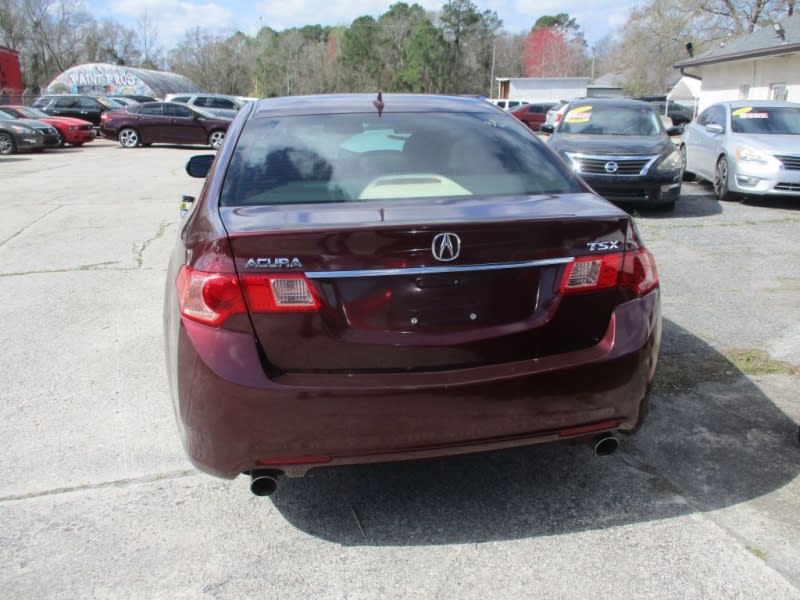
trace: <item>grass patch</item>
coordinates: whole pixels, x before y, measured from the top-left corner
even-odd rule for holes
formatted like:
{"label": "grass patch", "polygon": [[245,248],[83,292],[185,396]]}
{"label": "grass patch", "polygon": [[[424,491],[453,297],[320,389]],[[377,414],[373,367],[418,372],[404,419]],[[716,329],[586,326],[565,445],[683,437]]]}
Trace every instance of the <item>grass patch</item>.
{"label": "grass patch", "polygon": [[680,353],[662,350],[654,383],[654,390],[666,393],[685,392],[704,382],[715,382],[719,383],[732,382],[742,375],[753,376],[777,374],[789,375],[800,377],[800,367],[770,358],[762,349],[733,349],[722,353],[709,349],[697,352],[690,351]]}
{"label": "grass patch", "polygon": [[767,553],[759,548],[749,547],[746,548],[755,556],[764,561],[766,561],[767,557]]}
{"label": "grass patch", "polygon": [[749,375],[789,374],[788,375],[800,376],[800,367],[785,362],[772,359],[764,351],[756,349],[736,349],[728,352],[727,356],[733,365],[742,372]]}

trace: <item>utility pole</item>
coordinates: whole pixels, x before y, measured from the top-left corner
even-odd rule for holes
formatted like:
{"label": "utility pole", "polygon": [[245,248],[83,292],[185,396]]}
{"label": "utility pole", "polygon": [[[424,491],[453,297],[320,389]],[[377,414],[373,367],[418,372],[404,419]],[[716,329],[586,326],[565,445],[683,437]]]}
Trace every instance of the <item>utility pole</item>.
{"label": "utility pole", "polygon": [[496,38],[493,38],[492,51],[492,58],[490,76],[490,80],[489,96],[490,100],[493,96],[494,74],[495,66],[496,44]]}

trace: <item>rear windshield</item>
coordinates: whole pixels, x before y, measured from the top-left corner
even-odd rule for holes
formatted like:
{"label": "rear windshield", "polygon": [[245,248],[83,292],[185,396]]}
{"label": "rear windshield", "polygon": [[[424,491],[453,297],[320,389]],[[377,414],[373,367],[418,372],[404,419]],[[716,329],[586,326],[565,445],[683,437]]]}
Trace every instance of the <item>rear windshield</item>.
{"label": "rear windshield", "polygon": [[379,116],[375,114],[344,114],[266,118],[249,121],[241,134],[226,174],[220,204],[228,206],[360,201],[492,195],[528,195],[575,192],[582,189],[567,169],[552,156],[543,145],[530,137],[513,117],[488,113],[404,113]]}
{"label": "rear windshield", "polygon": [[754,106],[733,109],[731,115],[731,127],[733,132],[751,134],[790,134],[795,135],[800,134],[800,108],[790,107],[764,107]]}
{"label": "rear windshield", "polygon": [[562,121],[559,133],[566,134],[636,136],[657,136],[665,134],[660,120],[651,107],[611,105],[579,105],[569,107]]}

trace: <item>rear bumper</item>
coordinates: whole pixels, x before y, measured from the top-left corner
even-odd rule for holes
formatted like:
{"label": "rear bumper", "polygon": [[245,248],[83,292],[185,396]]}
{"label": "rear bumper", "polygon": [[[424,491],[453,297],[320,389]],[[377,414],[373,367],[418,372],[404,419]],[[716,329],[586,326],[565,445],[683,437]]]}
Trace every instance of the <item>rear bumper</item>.
{"label": "rear bumper", "polygon": [[[385,376],[346,376],[269,380],[261,367],[254,338],[248,334],[214,329],[172,318],[168,318],[168,363],[176,415],[185,451],[200,470],[225,478],[266,465],[297,477],[314,467],[431,457],[555,441],[587,434],[574,428],[596,425],[592,432],[634,429],[640,420],[642,405],[654,372],[660,340],[660,301],[658,288],[644,297],[622,305],[615,310],[605,337],[593,348],[544,358],[447,372]],[[306,465],[301,460],[281,461],[282,457],[311,457],[326,457]]]}

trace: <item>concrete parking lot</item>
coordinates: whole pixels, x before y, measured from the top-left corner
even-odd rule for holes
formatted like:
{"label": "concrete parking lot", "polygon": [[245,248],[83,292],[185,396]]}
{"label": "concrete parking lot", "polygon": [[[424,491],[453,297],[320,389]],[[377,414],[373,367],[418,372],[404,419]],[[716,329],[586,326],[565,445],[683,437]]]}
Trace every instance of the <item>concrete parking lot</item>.
{"label": "concrete parking lot", "polygon": [[656,257],[662,280],[665,324],[662,357],[647,423],[611,457],[596,457],[586,445],[545,446],[457,458],[326,470],[286,482],[270,499],[252,497],[244,477],[228,482],[197,473],[183,456],[172,414],[162,354],[161,312],[166,260],[177,232],[179,195],[197,195],[203,182],[183,173],[187,158],[206,149],[157,147],[127,150],[102,139],[85,147],[0,158],[0,411],[4,454],[0,474],[0,597],[7,598],[539,598],[800,598],[800,397],[800,202],[782,199],[720,204],[705,184],[689,183],[673,214],[635,209],[640,229]]}

